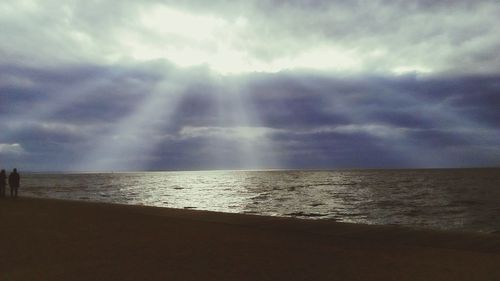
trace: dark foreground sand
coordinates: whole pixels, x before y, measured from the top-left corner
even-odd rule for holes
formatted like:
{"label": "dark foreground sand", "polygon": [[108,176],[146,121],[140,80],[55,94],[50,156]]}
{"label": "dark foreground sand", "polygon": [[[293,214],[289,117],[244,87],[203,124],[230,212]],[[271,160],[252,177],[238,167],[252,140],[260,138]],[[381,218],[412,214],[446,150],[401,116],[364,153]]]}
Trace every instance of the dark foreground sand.
{"label": "dark foreground sand", "polygon": [[409,230],[404,228],[355,225],[321,221],[310,221],[145,207],[19,198],[18,200],[0,199],[0,280],[229,280],[455,280],[500,280],[500,235],[464,234]]}

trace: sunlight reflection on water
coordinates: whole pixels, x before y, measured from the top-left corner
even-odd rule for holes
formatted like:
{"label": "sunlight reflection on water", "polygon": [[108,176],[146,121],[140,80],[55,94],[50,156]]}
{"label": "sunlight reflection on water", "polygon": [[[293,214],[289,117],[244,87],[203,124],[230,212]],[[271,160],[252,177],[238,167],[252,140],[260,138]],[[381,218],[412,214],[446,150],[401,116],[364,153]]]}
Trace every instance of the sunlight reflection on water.
{"label": "sunlight reflection on water", "polygon": [[29,196],[81,200],[204,210],[277,216],[289,216],[313,219],[332,219],[345,222],[376,224],[392,224],[419,227],[493,232],[500,230],[500,169],[463,169],[459,170],[353,170],[331,171],[216,171],[74,174],[26,174],[23,178],[22,192]]}

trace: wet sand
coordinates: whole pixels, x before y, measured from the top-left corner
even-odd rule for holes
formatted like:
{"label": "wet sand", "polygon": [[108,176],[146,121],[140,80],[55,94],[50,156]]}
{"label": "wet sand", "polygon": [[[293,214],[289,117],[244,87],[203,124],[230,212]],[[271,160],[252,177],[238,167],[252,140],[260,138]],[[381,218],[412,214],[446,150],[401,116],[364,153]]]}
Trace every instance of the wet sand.
{"label": "wet sand", "polygon": [[500,280],[500,234],[470,234],[417,230],[398,227],[357,225],[332,222],[254,216],[185,210],[54,200],[18,198],[19,199],[0,199],[0,280],[274,280]]}

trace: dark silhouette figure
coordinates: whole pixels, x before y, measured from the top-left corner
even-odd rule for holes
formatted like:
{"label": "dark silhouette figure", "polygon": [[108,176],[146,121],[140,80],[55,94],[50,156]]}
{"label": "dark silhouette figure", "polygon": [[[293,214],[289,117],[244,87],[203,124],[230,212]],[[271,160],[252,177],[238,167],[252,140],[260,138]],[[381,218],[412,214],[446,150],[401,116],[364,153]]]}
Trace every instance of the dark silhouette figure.
{"label": "dark silhouette figure", "polygon": [[0,172],[0,197],[5,197],[6,192],[6,188],[7,182],[6,183],[7,178],[6,173],[4,169],[3,168]]}
{"label": "dark silhouette figure", "polygon": [[18,189],[20,185],[20,176],[18,173],[16,168],[14,168],[12,172],[10,174],[8,180],[9,180],[10,192],[11,197],[17,197],[18,195]]}

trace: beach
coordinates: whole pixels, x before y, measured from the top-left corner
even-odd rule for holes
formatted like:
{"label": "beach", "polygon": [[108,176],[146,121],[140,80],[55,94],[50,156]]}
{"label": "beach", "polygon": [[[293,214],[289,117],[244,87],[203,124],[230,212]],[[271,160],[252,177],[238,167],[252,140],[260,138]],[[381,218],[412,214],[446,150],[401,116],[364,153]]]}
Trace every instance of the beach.
{"label": "beach", "polygon": [[500,280],[500,234],[467,233],[418,230],[393,226],[375,226],[341,223],[328,220],[309,220],[150,207],[44,199],[19,198],[15,199],[5,198],[0,200],[0,237],[2,242],[0,254],[0,280]]}

